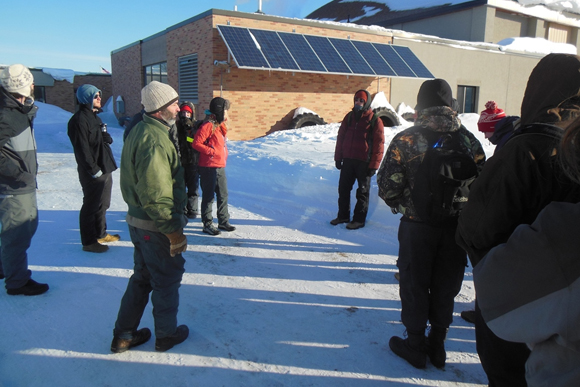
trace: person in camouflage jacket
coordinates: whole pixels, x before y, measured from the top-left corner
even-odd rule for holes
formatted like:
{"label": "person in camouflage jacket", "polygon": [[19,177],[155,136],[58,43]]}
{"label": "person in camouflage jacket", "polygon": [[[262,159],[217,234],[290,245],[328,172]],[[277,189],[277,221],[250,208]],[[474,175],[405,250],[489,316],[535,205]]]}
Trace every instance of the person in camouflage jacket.
{"label": "person in camouflage jacket", "polygon": [[[411,195],[415,182],[415,175],[430,144],[425,134],[429,131],[440,133],[460,132],[460,140],[470,151],[479,170],[485,162],[485,154],[479,141],[462,125],[453,108],[452,92],[447,82],[441,79],[425,81],[419,90],[416,109],[418,113],[417,125],[407,129],[396,135],[390,144],[377,175],[379,195],[394,212],[403,214],[398,231],[399,247],[398,261],[401,305],[401,320],[407,331],[408,337],[404,339],[393,335],[389,342],[391,350],[417,368],[425,368],[427,356],[435,367],[441,368],[445,366],[446,355],[444,343],[452,319],[455,296],[459,293],[467,260],[466,253],[455,242],[456,224],[437,227],[422,221],[417,215]],[[427,344],[425,333],[428,321],[431,327]]]}

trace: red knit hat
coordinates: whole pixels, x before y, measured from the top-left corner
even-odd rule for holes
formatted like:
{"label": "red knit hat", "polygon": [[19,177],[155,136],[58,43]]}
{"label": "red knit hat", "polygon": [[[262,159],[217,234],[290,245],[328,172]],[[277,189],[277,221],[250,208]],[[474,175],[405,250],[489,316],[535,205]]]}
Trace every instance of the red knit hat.
{"label": "red knit hat", "polygon": [[479,131],[486,133],[494,133],[496,123],[506,116],[505,112],[501,109],[499,109],[495,101],[488,101],[485,105],[485,110],[481,112],[480,117],[478,121],[478,127]]}
{"label": "red knit hat", "polygon": [[181,112],[182,111],[187,111],[191,114],[193,114],[193,112],[190,106],[186,104],[185,104],[180,107]]}
{"label": "red knit hat", "polygon": [[365,102],[365,104],[368,100],[367,92],[366,94],[363,90],[359,90],[355,95],[354,98],[360,98],[364,100]]}

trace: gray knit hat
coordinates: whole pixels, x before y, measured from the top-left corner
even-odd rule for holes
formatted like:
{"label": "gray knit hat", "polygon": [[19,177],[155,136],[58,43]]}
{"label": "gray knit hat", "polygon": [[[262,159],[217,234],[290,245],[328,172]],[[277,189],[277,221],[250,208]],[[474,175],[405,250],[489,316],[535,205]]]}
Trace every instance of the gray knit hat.
{"label": "gray knit hat", "polygon": [[178,100],[178,94],[171,86],[157,81],[152,81],[141,90],[141,102],[144,107],[146,113],[153,113],[167,107]]}
{"label": "gray knit hat", "polygon": [[17,94],[27,97],[31,96],[31,86],[34,82],[34,78],[29,69],[21,64],[14,64],[4,69],[0,74],[0,80],[3,88],[10,93]]}

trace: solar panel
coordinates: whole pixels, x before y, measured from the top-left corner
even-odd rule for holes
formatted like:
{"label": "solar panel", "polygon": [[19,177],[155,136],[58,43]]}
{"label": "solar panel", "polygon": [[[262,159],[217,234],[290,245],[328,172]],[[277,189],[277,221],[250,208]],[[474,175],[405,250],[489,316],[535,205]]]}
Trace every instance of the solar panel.
{"label": "solar panel", "polygon": [[329,72],[351,74],[352,72],[343,60],[334,47],[327,38],[308,35],[304,36],[319,57]]}
{"label": "solar panel", "polygon": [[232,55],[238,67],[243,68],[326,73],[367,76],[435,78],[430,72],[408,47],[396,46],[388,44],[373,43],[326,37],[248,28],[219,25],[218,30]]}
{"label": "solar panel", "polygon": [[353,44],[358,50],[372,68],[377,75],[386,76],[396,76],[396,74],[389,65],[373,46],[371,43],[367,42],[356,41],[352,41]]}
{"label": "solar panel", "polygon": [[305,71],[320,72],[328,72],[302,34],[295,34],[280,32],[278,34],[294,58],[301,70]]}
{"label": "solar panel", "polygon": [[256,39],[260,47],[262,52],[268,61],[272,69],[300,70],[298,66],[275,31],[271,31],[252,29],[249,31]]}
{"label": "solar panel", "polygon": [[404,77],[416,77],[415,73],[411,69],[401,58],[394,49],[392,45],[387,44],[383,44],[371,43],[389,64],[395,72],[397,76]]}
{"label": "solar panel", "polygon": [[353,45],[350,40],[339,39],[333,38],[329,38],[330,41],[337,50],[347,64],[350,68],[352,72],[357,74],[361,74],[376,75],[372,69],[358,51]]}
{"label": "solar panel", "polygon": [[395,50],[401,57],[411,68],[418,78],[434,78],[433,74],[423,64],[408,47],[400,46],[392,46]]}
{"label": "solar panel", "polygon": [[258,48],[256,43],[246,28],[238,28],[226,26],[218,26],[218,28],[230,52],[231,52],[238,67],[270,68],[268,63]]}

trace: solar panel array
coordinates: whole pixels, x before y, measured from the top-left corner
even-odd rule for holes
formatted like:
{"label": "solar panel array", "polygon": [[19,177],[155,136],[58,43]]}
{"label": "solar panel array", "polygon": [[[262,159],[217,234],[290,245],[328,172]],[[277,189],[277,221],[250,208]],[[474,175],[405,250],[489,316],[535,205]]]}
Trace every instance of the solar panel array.
{"label": "solar panel array", "polygon": [[217,27],[236,63],[239,68],[267,70],[356,75],[361,76],[403,77],[420,78],[435,78],[432,74],[408,47],[335,38],[238,27],[219,25]]}

